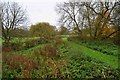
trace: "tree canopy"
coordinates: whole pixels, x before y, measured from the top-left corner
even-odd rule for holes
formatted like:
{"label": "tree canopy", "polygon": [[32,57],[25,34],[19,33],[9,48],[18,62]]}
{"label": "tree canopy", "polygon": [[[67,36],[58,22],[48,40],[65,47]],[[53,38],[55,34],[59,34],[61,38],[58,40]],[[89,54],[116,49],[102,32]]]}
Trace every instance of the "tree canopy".
{"label": "tree canopy", "polygon": [[55,26],[53,26],[46,22],[41,22],[34,25],[31,25],[30,30],[30,34],[35,37],[49,38],[53,37],[54,35],[55,37]]}

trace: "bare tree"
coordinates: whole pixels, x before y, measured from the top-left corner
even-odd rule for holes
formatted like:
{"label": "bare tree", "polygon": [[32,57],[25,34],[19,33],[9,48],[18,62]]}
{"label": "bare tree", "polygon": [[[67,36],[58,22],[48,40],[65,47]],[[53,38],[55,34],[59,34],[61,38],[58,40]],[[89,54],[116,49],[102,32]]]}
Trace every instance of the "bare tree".
{"label": "bare tree", "polygon": [[[91,38],[93,35],[93,31],[96,31],[97,31],[97,27],[95,30],[92,30],[94,25],[96,16],[101,13],[97,13],[100,11],[99,7],[96,3],[90,2],[81,2],[78,0],[72,0],[68,2],[64,2],[63,4],[58,4],[57,7],[57,12],[61,15],[60,19],[60,23],[61,23],[63,24],[61,25],[66,24],[68,25],[66,26],[73,27],[73,29],[77,30],[78,34],[80,34],[80,36],[84,36],[88,34],[90,34]],[[97,11],[94,10],[94,8],[95,10],[97,6]],[[96,33],[98,32],[94,32]],[[86,31],[88,32],[85,32]]]}
{"label": "bare tree", "polygon": [[114,12],[118,6],[119,2],[81,2],[77,0],[72,0],[68,2],[64,2],[63,4],[58,4],[57,7],[57,12],[61,15],[60,19],[60,23],[65,24],[67,24],[70,28],[73,27],[73,29],[77,30],[80,35],[82,34],[82,36],[86,36],[86,35],[90,34],[90,37],[97,39],[100,38],[98,39],[108,38],[112,35],[118,32],[119,31],[120,31],[119,29],[114,29],[117,31],[111,32],[110,31],[108,35],[108,31],[104,29],[110,28],[108,29],[113,29],[114,26],[118,26],[119,21],[118,16],[120,15],[115,15],[118,13],[114,13]]}
{"label": "bare tree", "polygon": [[90,37],[93,38],[94,30],[94,26],[96,15],[93,11],[84,5],[85,4],[87,3],[89,5],[93,5],[91,6],[95,5],[91,3],[93,2],[84,2],[83,4],[82,2],[84,9],[84,13],[83,11],[85,22],[84,24],[86,25],[84,26],[86,30],[85,30],[87,34],[85,35],[89,34]]}
{"label": "bare tree", "polygon": [[[98,17],[96,17],[96,20],[95,27],[96,25],[95,30],[94,37],[97,38],[99,37],[100,39],[102,36],[102,32],[104,28],[105,28],[107,24],[112,25],[110,24],[112,19],[113,13],[113,12],[118,5],[117,2],[97,2],[99,3],[93,2],[92,4],[86,3],[84,3],[84,5],[95,13]],[[111,35],[117,32],[116,30],[115,32],[109,34]],[[108,37],[107,35],[106,39]],[[100,20],[97,20],[98,19]]]}
{"label": "bare tree", "polygon": [[59,15],[60,14],[61,15],[60,20],[60,24],[61,22],[63,26],[64,25],[67,24],[65,25],[69,27],[72,28],[70,27],[76,28],[79,34],[80,34],[81,36],[82,32],[81,30],[83,26],[84,16],[81,16],[81,14],[82,10],[83,10],[81,6],[83,5],[79,2],[75,0],[70,0],[72,1],[62,3],[57,5],[57,8],[56,9]]}
{"label": "bare tree", "polygon": [[19,3],[11,2],[12,3],[8,2],[6,3],[2,3],[2,5],[0,7],[1,7],[0,10],[0,21],[2,29],[2,35],[5,40],[5,42],[9,43],[8,42],[10,41],[11,37],[11,32],[17,27],[24,23],[27,19],[26,13],[25,12],[22,8],[22,7],[17,4]]}

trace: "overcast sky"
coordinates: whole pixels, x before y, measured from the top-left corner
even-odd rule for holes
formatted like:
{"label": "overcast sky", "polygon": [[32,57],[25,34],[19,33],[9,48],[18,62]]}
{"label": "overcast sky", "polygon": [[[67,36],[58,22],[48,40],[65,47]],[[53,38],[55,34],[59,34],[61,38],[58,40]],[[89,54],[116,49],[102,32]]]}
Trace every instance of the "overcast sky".
{"label": "overcast sky", "polygon": [[29,17],[30,22],[30,26],[32,24],[34,24],[38,22],[48,22],[52,25],[58,26],[58,21],[57,23],[58,19],[58,16],[55,10],[56,3],[63,2],[67,0],[2,0],[2,1],[17,2],[21,5],[27,10],[27,13]]}

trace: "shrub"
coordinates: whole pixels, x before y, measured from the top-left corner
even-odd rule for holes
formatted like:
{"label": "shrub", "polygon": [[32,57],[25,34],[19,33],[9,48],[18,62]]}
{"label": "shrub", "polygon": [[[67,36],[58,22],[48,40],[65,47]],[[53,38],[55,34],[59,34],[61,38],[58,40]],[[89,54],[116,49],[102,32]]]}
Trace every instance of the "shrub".
{"label": "shrub", "polygon": [[63,40],[60,38],[56,38],[55,41],[55,45],[57,46],[65,44]]}
{"label": "shrub", "polygon": [[24,46],[25,50],[26,49],[33,47],[35,44],[35,42],[33,40],[31,41],[24,42],[25,45]]}
{"label": "shrub", "polygon": [[43,44],[48,43],[48,40],[43,38],[39,38],[41,39],[35,39],[28,41],[24,42],[25,45],[24,46],[25,49],[27,49],[35,46],[39,44]]}
{"label": "shrub", "polygon": [[52,58],[56,56],[57,55],[57,51],[55,47],[53,45],[49,44],[45,45],[42,49],[41,47],[41,51],[45,56],[46,54],[46,57]]}
{"label": "shrub", "polygon": [[15,51],[21,50],[22,48],[22,47],[21,43],[9,43],[9,45],[5,44],[3,44],[2,49],[3,52],[9,52],[14,50]]}
{"label": "shrub", "polygon": [[2,52],[8,52],[12,51],[12,48],[10,47],[2,47]]}
{"label": "shrub", "polygon": [[11,43],[11,45],[10,45],[12,48],[12,50],[17,51],[22,49],[22,44],[20,43]]}
{"label": "shrub", "polygon": [[39,44],[44,44],[49,42],[50,40],[43,38],[39,38],[38,40]]}
{"label": "shrub", "polygon": [[46,39],[42,38],[39,38],[35,39],[27,40],[23,42],[12,42],[8,44],[4,43],[3,42],[2,51],[4,52],[17,51],[24,49],[27,49],[35,46],[39,44],[44,44],[50,42]]}
{"label": "shrub", "polygon": [[[10,77],[14,76],[15,77],[19,77],[19,75],[20,75],[25,78],[27,77],[28,78],[32,77],[31,76],[32,71],[33,69],[37,69],[38,65],[36,61],[33,60],[28,57],[24,57],[20,54],[14,54],[8,53],[10,54],[3,54],[3,78],[6,77]],[[10,71],[10,73],[7,73],[8,72]],[[6,71],[7,68],[7,72]],[[8,76],[9,75],[11,76]]]}

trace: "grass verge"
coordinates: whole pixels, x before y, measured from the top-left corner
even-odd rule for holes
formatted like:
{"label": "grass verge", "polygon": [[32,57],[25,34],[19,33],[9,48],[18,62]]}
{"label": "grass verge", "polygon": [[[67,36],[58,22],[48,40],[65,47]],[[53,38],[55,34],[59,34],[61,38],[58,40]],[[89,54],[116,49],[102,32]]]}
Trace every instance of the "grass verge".
{"label": "grass verge", "polygon": [[104,62],[105,65],[108,65],[115,69],[118,68],[118,58],[114,56],[110,55],[107,55],[102,53],[98,51],[93,50],[81,45],[77,44],[73,42],[67,42],[69,45],[74,51],[82,53],[82,54],[90,57],[94,59],[98,60],[102,62]]}

